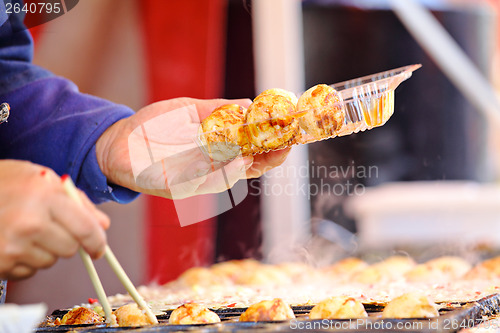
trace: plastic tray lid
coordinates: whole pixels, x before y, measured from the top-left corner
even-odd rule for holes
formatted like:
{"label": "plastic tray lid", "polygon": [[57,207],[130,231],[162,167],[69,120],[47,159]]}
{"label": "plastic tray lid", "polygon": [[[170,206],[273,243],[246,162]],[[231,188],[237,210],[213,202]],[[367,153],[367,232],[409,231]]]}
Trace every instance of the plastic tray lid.
{"label": "plastic tray lid", "polygon": [[366,76],[337,83],[331,85],[334,89],[341,93],[345,103],[351,99],[356,98],[376,97],[381,94],[385,93],[390,90],[394,90],[404,81],[410,78],[413,72],[422,67],[422,64],[414,64]]}
{"label": "plastic tray lid", "polygon": [[420,63],[394,69],[330,85],[338,91],[342,98],[345,115],[345,123],[343,129],[337,134],[340,136],[355,133],[383,125],[390,118],[394,111],[394,90],[404,81],[410,78],[413,72],[421,67]]}

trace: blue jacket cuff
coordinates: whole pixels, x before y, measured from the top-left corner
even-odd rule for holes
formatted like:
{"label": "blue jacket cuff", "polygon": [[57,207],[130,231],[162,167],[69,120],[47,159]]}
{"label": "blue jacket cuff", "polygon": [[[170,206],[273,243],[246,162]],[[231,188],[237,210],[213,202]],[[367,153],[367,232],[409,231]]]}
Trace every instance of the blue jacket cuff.
{"label": "blue jacket cuff", "polygon": [[124,204],[130,202],[138,197],[139,193],[133,191],[118,185],[109,184],[107,179],[100,169],[97,161],[95,144],[89,152],[82,164],[81,175],[80,180],[77,184],[79,188],[88,194],[90,199],[95,203],[102,203],[111,200]]}

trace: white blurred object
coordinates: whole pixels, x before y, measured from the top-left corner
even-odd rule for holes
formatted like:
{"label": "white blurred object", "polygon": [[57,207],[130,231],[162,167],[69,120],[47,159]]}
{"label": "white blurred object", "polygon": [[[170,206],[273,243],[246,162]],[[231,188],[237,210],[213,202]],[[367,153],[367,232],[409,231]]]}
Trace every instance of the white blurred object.
{"label": "white blurred object", "polygon": [[435,182],[414,182],[390,183],[373,188],[368,188],[363,195],[349,198],[346,203],[346,212],[356,220],[360,248],[389,248],[396,245],[413,246],[419,246],[446,244],[457,244],[461,246],[486,245],[500,249],[500,186],[493,184],[481,184],[472,182],[450,181],[437,181]]}
{"label": "white blurred object", "polygon": [[[304,73],[302,19],[301,0],[253,0],[252,10],[254,41],[256,90],[260,92],[270,88],[280,88],[295,92],[304,91]],[[292,193],[278,195],[271,193],[261,195],[263,239],[263,253],[266,261],[271,262],[294,261],[292,249],[303,246],[310,236],[310,210],[308,198],[308,193],[299,191],[303,188],[308,188],[308,177],[285,177],[276,175],[277,170],[271,170],[261,179],[263,188],[280,189],[281,193],[288,189],[294,189]],[[307,168],[308,149],[306,145],[294,147],[287,159],[281,168],[294,171]]]}
{"label": "white blurred object", "polygon": [[47,311],[47,306],[41,302],[40,304],[26,305],[6,304],[0,305],[0,333],[24,333],[33,332],[33,329],[43,321]]}

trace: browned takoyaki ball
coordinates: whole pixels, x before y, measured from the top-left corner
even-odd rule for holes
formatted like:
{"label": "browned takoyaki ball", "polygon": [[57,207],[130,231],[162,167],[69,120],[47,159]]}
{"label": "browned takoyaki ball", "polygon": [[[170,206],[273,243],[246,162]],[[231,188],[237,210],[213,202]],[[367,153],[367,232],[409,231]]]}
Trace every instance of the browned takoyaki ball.
{"label": "browned takoyaki ball", "polygon": [[119,326],[138,326],[151,325],[153,324],[147,316],[145,311],[139,308],[136,303],[131,303],[120,307],[112,313],[116,316],[116,320]]}
{"label": "browned takoyaki ball", "polygon": [[283,89],[277,88],[271,88],[273,89],[269,89],[265,90],[258,95],[255,99],[257,99],[265,95],[279,95],[284,97],[288,100],[295,106],[297,105],[298,101],[298,99],[296,95],[292,92]]}
{"label": "browned takoyaki ball", "polygon": [[325,138],[337,134],[344,122],[345,117],[342,105],[342,99],[338,92],[333,88],[324,84],[319,84],[309,89],[300,96],[297,105],[297,112],[302,115],[299,119],[300,127],[307,133],[316,138]]}
{"label": "browned takoyaki ball", "polygon": [[184,284],[191,287],[196,286],[226,285],[231,283],[231,281],[228,277],[218,274],[214,273],[210,268],[202,267],[192,267],[187,270],[181,274],[178,280]]}
{"label": "browned takoyaki ball", "polygon": [[484,261],[478,264],[465,274],[465,279],[495,279],[500,278],[500,256],[499,256]]}
{"label": "browned takoyaki ball", "polygon": [[92,324],[104,322],[104,318],[95,311],[91,309],[84,307],[78,307],[69,311],[64,315],[60,321],[60,325],[71,325]]}
{"label": "browned takoyaki ball", "polygon": [[224,161],[229,160],[241,154],[247,154],[250,145],[244,125],[247,109],[236,104],[228,104],[217,108],[206,118],[201,123],[199,136],[201,141],[211,158],[218,161]]}
{"label": "browned takoyaki ball", "polygon": [[360,271],[368,267],[367,263],[360,259],[355,257],[349,257],[341,260],[327,267],[323,268],[324,272],[333,277],[348,277],[355,273]]}
{"label": "browned takoyaki ball", "polygon": [[425,263],[416,266],[405,274],[406,280],[412,282],[425,282],[448,281],[460,278],[471,269],[471,264],[462,258],[450,256],[444,256],[430,260]]}
{"label": "browned takoyaki ball", "polygon": [[294,143],[295,136],[299,133],[299,127],[298,122],[295,117],[296,107],[288,98],[280,95],[267,94],[256,98],[253,103],[249,106],[246,121],[249,140],[262,151],[284,148]]}
{"label": "browned takoyaki ball", "polygon": [[397,255],[389,257],[366,268],[354,273],[350,278],[354,282],[370,284],[386,281],[391,281],[399,279],[407,272],[413,268],[416,264],[411,257]]}
{"label": "browned takoyaki ball", "polygon": [[430,300],[427,296],[419,293],[414,292],[412,293],[407,293],[395,298],[388,303],[385,307],[382,314],[382,318],[430,318],[439,316],[436,304]]}
{"label": "browned takoyaki ball", "polygon": [[240,321],[252,322],[263,321],[279,321],[291,319],[296,318],[291,307],[282,300],[277,298],[273,300],[267,300],[251,305],[240,317]]}
{"label": "browned takoyaki ball", "polygon": [[252,259],[244,259],[240,260],[232,260],[218,263],[214,264],[210,267],[210,271],[217,276],[230,279],[232,281],[236,281],[242,275],[246,274],[246,272],[255,270],[259,268],[262,264],[256,260]]}
{"label": "browned takoyaki ball", "polygon": [[236,284],[252,286],[265,285],[282,285],[291,283],[291,278],[283,271],[279,267],[271,265],[262,264],[254,269],[245,270],[245,271],[241,273],[235,281]]}
{"label": "browned takoyaki ball", "polygon": [[305,263],[297,262],[282,262],[284,263],[277,264],[276,267],[280,271],[286,275],[289,280],[290,278],[290,283],[295,283],[295,282],[299,283],[304,282],[306,283],[314,280],[314,279],[318,279],[322,278],[321,271],[320,271],[311,265]]}
{"label": "browned takoyaki ball", "polygon": [[342,319],[363,318],[368,316],[363,305],[361,302],[353,298],[345,296],[338,296],[329,298],[320,302],[310,311],[309,316],[310,319]]}
{"label": "browned takoyaki ball", "polygon": [[202,324],[215,323],[220,322],[220,318],[216,313],[201,305],[193,303],[187,303],[173,310],[169,318],[169,323],[172,324],[183,325]]}

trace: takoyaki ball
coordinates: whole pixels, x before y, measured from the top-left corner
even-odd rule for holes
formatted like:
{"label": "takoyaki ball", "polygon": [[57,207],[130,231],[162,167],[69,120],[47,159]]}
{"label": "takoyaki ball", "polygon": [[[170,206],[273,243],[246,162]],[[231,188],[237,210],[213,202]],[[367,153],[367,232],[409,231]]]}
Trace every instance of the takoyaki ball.
{"label": "takoyaki ball", "polygon": [[307,133],[316,138],[324,138],[336,135],[338,130],[342,127],[345,117],[342,105],[342,99],[339,93],[333,88],[324,84],[319,84],[309,89],[300,96],[297,105],[297,110],[299,114],[303,114],[299,119],[300,127]]}
{"label": "takoyaki ball", "polygon": [[235,282],[245,271],[257,269],[261,265],[258,261],[251,259],[244,259],[242,260],[233,260],[217,263],[211,266],[210,269],[215,275],[222,276],[230,279]]}
{"label": "takoyaki ball", "polygon": [[388,273],[383,269],[372,265],[363,269],[359,271],[354,272],[350,278],[354,282],[366,284],[371,284],[389,280]]}
{"label": "takoyaki ball", "polygon": [[144,310],[139,309],[136,303],[131,303],[120,307],[112,313],[116,316],[116,320],[119,326],[138,326],[151,325],[154,323],[150,321]]}
{"label": "takoyaki ball", "polygon": [[60,325],[74,325],[89,324],[102,323],[105,319],[95,311],[89,308],[83,307],[78,307],[73,309],[72,309],[65,314],[60,321]]}
{"label": "takoyaki ball", "polygon": [[283,89],[277,88],[271,88],[273,89],[268,89],[259,94],[254,100],[259,98],[265,95],[279,95],[284,97],[290,101],[295,107],[298,103],[298,99],[296,95],[292,92]]}
{"label": "takoyaki ball", "polygon": [[216,313],[201,305],[193,303],[189,303],[180,306],[174,310],[172,312],[169,318],[169,323],[171,324],[184,325],[201,324],[216,323],[220,322],[220,318]]}
{"label": "takoyaki ball", "polygon": [[430,318],[439,316],[437,309],[436,304],[430,300],[426,295],[418,293],[407,293],[395,298],[388,303],[385,307],[382,314],[382,318]]}
{"label": "takoyaki ball", "polygon": [[402,276],[416,265],[413,259],[405,256],[393,256],[374,264],[366,268],[356,272],[351,277],[351,279],[356,282],[368,284],[391,281],[396,280]]}
{"label": "takoyaki ball", "polygon": [[451,274],[454,277],[460,277],[464,274],[471,269],[471,264],[466,260],[460,257],[452,256],[444,256],[440,257],[430,260],[424,264],[428,266],[439,270],[445,273]]}
{"label": "takoyaki ball", "polygon": [[368,316],[363,305],[361,302],[353,298],[345,296],[339,296],[335,297],[332,297],[322,301],[312,308],[309,314],[309,319],[341,319],[364,318]]}
{"label": "takoyaki ball", "polygon": [[206,118],[201,122],[199,133],[200,140],[211,158],[218,161],[224,161],[229,160],[241,154],[249,154],[250,145],[244,125],[247,109],[236,104],[228,104],[217,108]]}
{"label": "takoyaki ball", "polygon": [[249,106],[246,119],[249,140],[262,151],[285,148],[295,142],[295,137],[299,132],[299,126],[294,114],[296,109],[295,105],[286,98],[280,95],[264,95],[255,99],[253,103]]}
{"label": "takoyaki ball", "polygon": [[412,282],[423,282],[446,281],[454,280],[463,276],[471,269],[471,264],[462,258],[458,257],[445,256],[437,258],[416,266],[405,274],[406,280]]}
{"label": "takoyaki ball", "polygon": [[432,268],[424,264],[419,264],[409,271],[404,275],[406,280],[410,282],[422,282],[443,281],[443,274],[439,271]]}
{"label": "takoyaki ball", "polygon": [[496,279],[500,278],[500,256],[498,257],[492,258],[484,261],[478,264],[465,274],[464,279]]}
{"label": "takoyaki ball", "polygon": [[295,318],[294,313],[290,306],[281,299],[277,298],[273,300],[266,300],[252,305],[241,315],[239,320],[243,322],[272,321],[281,321]]}
{"label": "takoyaki ball", "polygon": [[341,260],[327,267],[323,268],[323,271],[330,276],[339,277],[343,277],[350,276],[356,272],[358,272],[368,267],[368,264],[364,261],[358,258],[354,257],[349,257]]}
{"label": "takoyaki ball", "polygon": [[194,267],[189,269],[182,273],[178,280],[184,284],[191,287],[196,286],[226,285],[231,284],[231,280],[224,276],[215,273],[211,271],[211,269],[204,267]]}
{"label": "takoyaki ball", "polygon": [[381,267],[387,270],[391,275],[395,277],[399,277],[410,270],[416,265],[415,261],[411,258],[407,256],[400,255],[396,255],[387,258],[380,262],[375,264],[375,266]]}
{"label": "takoyaki ball", "polygon": [[315,268],[305,263],[295,262],[284,262],[286,263],[277,264],[275,267],[285,274],[294,282],[304,282],[311,281],[320,277],[321,277],[320,272]]}
{"label": "takoyaki ball", "polygon": [[256,286],[263,285],[280,285],[289,284],[293,281],[287,274],[275,266],[269,265],[262,265],[255,269],[246,270],[237,278],[236,283],[242,285]]}

